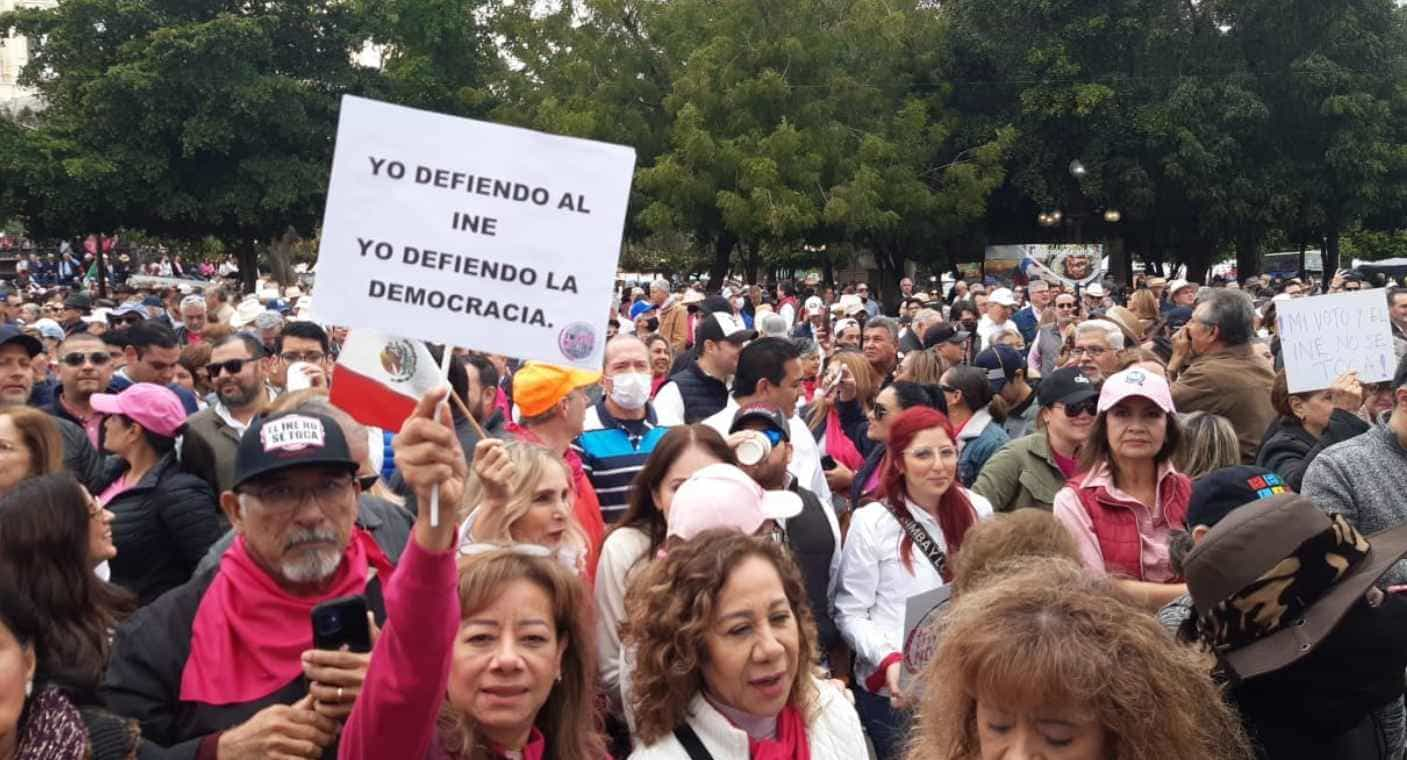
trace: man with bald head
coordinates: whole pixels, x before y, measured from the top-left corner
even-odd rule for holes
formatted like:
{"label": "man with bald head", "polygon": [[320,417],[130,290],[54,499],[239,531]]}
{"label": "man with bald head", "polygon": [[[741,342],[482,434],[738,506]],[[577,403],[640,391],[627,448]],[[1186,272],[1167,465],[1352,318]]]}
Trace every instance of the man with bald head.
{"label": "man with bald head", "polygon": [[658,424],[650,399],[652,376],[649,351],[644,342],[634,335],[622,334],[612,339],[606,344],[601,399],[587,410],[582,433],[572,444],[581,456],[584,469],[597,493],[604,521],[610,523],[624,513],[629,499],[631,482],[669,428]]}

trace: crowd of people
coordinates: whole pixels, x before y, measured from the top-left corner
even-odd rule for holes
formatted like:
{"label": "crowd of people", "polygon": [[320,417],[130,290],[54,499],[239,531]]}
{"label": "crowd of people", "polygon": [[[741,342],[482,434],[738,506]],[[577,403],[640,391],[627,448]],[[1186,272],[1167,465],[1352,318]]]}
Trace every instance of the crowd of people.
{"label": "crowd of people", "polygon": [[[449,347],[448,385],[426,395],[396,432],[367,426],[333,403],[334,365],[348,330],[319,322],[310,286],[261,284],[248,295],[212,270],[212,279],[89,292],[80,279],[3,291],[0,313],[0,760],[319,758],[509,760],[929,760],[1152,760],[1156,758],[1401,760],[1407,741],[1407,504],[1396,490],[1407,464],[1407,288],[1384,290],[1400,361],[1392,381],[1367,383],[1348,370],[1328,388],[1290,394],[1277,334],[1276,304],[1316,293],[1314,283],[1260,277],[1200,284],[1140,275],[1133,284],[954,281],[941,292],[920,292],[907,277],[890,309],[871,296],[868,284],[670,282],[625,283],[610,309],[602,369],[591,371]],[[1370,284],[1346,271],[1325,290],[1358,290]]]}

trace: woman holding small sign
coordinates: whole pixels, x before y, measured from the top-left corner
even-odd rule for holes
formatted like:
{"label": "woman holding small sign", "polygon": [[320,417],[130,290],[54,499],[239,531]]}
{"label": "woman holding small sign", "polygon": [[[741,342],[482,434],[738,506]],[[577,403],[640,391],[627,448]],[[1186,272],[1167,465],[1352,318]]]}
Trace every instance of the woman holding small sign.
{"label": "woman holding small sign", "polygon": [[899,711],[908,707],[900,683],[902,643],[908,599],[952,582],[951,556],[957,552],[968,529],[993,511],[988,501],[957,483],[958,453],[954,433],[946,415],[922,405],[902,412],[890,425],[887,452],[881,466],[880,500],[856,510],[848,531],[835,594],[835,621],[846,641],[856,651],[857,706],[878,760],[896,758],[905,720]]}
{"label": "woman holding small sign", "polygon": [[1257,455],[1256,465],[1276,471],[1296,493],[1300,490],[1304,474],[1315,457],[1326,448],[1367,431],[1371,426],[1355,415],[1363,402],[1364,390],[1354,370],[1339,376],[1330,388],[1293,394],[1289,394],[1286,371],[1280,370],[1276,376],[1270,399],[1280,416],[1268,431]]}

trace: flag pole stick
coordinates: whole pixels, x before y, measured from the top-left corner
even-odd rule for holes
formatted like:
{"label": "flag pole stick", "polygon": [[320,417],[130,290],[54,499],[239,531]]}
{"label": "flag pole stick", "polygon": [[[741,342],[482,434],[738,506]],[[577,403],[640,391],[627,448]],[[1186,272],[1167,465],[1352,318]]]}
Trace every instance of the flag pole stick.
{"label": "flag pole stick", "polygon": [[[432,488],[430,510],[431,508],[430,521],[431,527],[438,527],[440,522],[439,497],[439,487],[436,483]],[[452,346],[444,345],[442,351],[442,355],[438,370],[441,379],[447,379],[448,370],[453,356],[453,350]],[[439,411],[443,406],[443,400],[436,410],[435,415],[438,419]],[[449,395],[455,395],[452,389]]]}
{"label": "flag pole stick", "polygon": [[485,431],[469,410],[465,402],[456,391],[452,389],[449,398],[458,408],[481,439],[489,437]]}

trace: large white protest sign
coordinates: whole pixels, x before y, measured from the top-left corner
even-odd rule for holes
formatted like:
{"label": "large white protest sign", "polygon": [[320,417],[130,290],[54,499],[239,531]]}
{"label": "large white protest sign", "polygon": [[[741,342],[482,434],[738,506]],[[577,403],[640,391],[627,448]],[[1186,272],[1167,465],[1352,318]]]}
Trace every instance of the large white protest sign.
{"label": "large white protest sign", "polygon": [[1359,381],[1367,383],[1391,380],[1396,365],[1388,311],[1384,290],[1377,289],[1276,301],[1278,328],[1289,393],[1297,393],[1328,388],[1344,371],[1357,370]]}
{"label": "large white protest sign", "polygon": [[599,369],[635,158],[631,148],[459,118],[349,96],[343,98],[317,265],[318,312],[320,320],[528,359]]}

